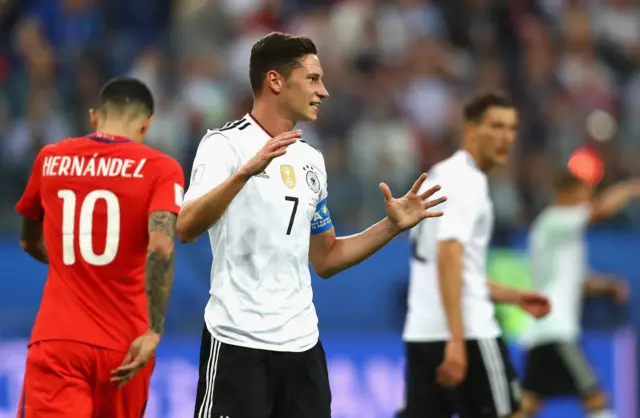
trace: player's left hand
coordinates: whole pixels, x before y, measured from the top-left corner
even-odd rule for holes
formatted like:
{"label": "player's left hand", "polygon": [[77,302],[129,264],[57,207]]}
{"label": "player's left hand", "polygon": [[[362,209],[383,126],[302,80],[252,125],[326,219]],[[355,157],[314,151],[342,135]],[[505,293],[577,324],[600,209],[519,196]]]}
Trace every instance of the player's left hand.
{"label": "player's left hand", "polygon": [[549,314],[551,310],[551,305],[549,299],[544,295],[540,293],[531,291],[521,291],[518,295],[517,304],[524,310],[536,318],[541,318]]}
{"label": "player's left hand", "polygon": [[389,188],[385,183],[381,183],[380,187],[385,199],[386,209],[389,220],[402,231],[413,227],[425,218],[438,217],[442,216],[444,212],[428,210],[446,201],[447,197],[442,197],[432,200],[427,200],[442,188],[437,185],[420,194],[419,191],[427,177],[427,174],[422,174],[414,184],[407,194],[400,198],[393,198],[392,194]]}
{"label": "player's left hand", "polygon": [[111,382],[120,382],[118,388],[122,387],[134,377],[135,373],[143,368],[151,360],[161,337],[156,333],[152,331],[148,331],[133,341],[123,361],[119,367],[111,372],[112,374]]}

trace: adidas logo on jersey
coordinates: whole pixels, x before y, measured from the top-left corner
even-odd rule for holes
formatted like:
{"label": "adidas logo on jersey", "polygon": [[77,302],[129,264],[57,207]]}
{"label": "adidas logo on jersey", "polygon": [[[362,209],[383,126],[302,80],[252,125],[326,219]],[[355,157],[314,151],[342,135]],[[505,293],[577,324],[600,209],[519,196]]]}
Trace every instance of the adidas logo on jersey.
{"label": "adidas logo on jersey", "polygon": [[266,179],[270,179],[269,175],[264,171],[263,171],[259,173],[254,175],[256,177],[264,178]]}

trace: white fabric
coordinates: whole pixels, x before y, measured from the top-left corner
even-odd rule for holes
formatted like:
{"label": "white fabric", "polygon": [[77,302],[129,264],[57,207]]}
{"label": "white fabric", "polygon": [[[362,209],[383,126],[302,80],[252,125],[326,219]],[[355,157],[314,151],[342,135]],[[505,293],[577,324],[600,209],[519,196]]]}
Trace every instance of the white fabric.
{"label": "white fabric", "polygon": [[[265,171],[253,177],[233,200],[224,215],[208,232],[214,257],[211,273],[211,296],[205,310],[205,322],[214,339],[227,344],[267,350],[297,352],[311,349],[318,341],[317,317],[313,303],[308,259],[311,223],[315,215],[318,204],[327,197],[327,179],[323,157],[318,151],[300,140],[288,147],[286,154],[272,161]],[[227,125],[220,130],[207,132],[198,149],[193,166],[191,184],[185,196],[185,204],[202,196],[226,180],[259,151],[270,137],[248,114],[241,122]],[[287,233],[295,207],[295,214],[289,235]]]}
{"label": "white fabric", "polygon": [[487,251],[493,228],[493,207],[489,196],[487,176],[475,166],[470,155],[462,150],[433,167],[423,190],[438,183],[443,187],[439,194],[447,195],[448,199],[443,208],[444,216],[438,219],[427,219],[411,231],[412,240],[418,256],[411,261],[411,265],[408,310],[404,331],[404,340],[412,342],[448,340],[450,335],[440,294],[436,258],[439,241],[455,240],[463,244],[462,277],[462,298],[461,302],[465,337],[471,339],[494,338],[500,335],[500,330],[495,318],[494,306],[490,298],[486,269]]}
{"label": "white fabric", "polygon": [[586,205],[577,205],[570,207],[552,206],[543,211],[532,225],[529,245],[532,273],[532,287],[549,297],[552,307],[551,314],[539,320],[533,320],[523,335],[523,344],[531,346],[551,342],[576,342],[579,336],[584,283],[587,273],[587,252],[584,237],[590,215],[590,207]]}

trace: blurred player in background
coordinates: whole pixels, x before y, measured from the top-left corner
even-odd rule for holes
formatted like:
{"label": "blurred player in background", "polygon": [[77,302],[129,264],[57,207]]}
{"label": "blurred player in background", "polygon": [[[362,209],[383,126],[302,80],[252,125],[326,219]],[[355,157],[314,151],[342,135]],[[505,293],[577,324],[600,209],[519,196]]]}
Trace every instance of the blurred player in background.
{"label": "blurred player in background", "polygon": [[329,96],[322,79],[323,73],[314,43],[308,38],[273,32],[257,42],[252,48],[250,60],[250,80],[254,95],[254,109],[241,119],[207,133],[200,144],[194,161],[191,182],[176,226],[181,240],[191,241],[208,231],[214,259],[211,274],[211,296],[205,310],[195,418],[330,418],[331,397],[325,353],[319,338],[318,320],[313,302],[309,260],[320,277],[328,278],[368,258],[402,231],[429,217],[442,215],[428,210],[445,199],[426,200],[439,189],[434,187],[420,194],[416,193],[427,176],[423,174],[405,197],[394,198],[385,183],[380,185],[385,200],[388,217],[361,233],[343,238],[336,237],[327,205],[327,176],[323,155],[300,139],[302,132],[293,130],[297,122],[316,121],[321,102]]}
{"label": "blurred player in background", "polygon": [[495,316],[494,302],[517,304],[535,316],[545,315],[549,309],[548,300],[538,293],[522,291],[494,283],[487,279],[487,253],[493,228],[493,209],[489,194],[487,174],[492,168],[507,164],[517,131],[518,115],[510,100],[499,92],[484,92],[473,97],[464,107],[464,137],[462,148],[451,157],[433,167],[430,180],[441,184],[448,196],[443,217],[428,223],[421,223],[411,231],[413,253],[411,264],[408,310],[404,332],[406,347],[406,408],[400,415],[407,418],[437,418],[450,417],[457,413],[460,418],[501,418],[515,415],[521,406],[518,382]]}
{"label": "blurred player in background", "polygon": [[563,170],[557,177],[555,183],[555,196],[552,204],[542,212],[532,225],[529,245],[532,268],[532,283],[535,289],[549,296],[554,309],[550,315],[533,323],[523,336],[523,343],[529,347],[524,378],[523,411],[532,416],[539,408],[542,400],[550,397],[573,395],[581,398],[590,418],[612,418],[616,415],[609,410],[607,398],[600,387],[593,372],[578,345],[583,295],[611,296],[621,303],[627,298],[627,287],[624,282],[590,274],[588,270],[585,235],[588,225],[592,222],[614,216],[631,200],[640,197],[640,180],[632,180],[620,183],[605,190],[596,198],[592,200],[592,186],[570,170]]}
{"label": "blurred player in background", "polygon": [[138,418],[144,414],[153,364],[152,357],[164,329],[165,312],[173,280],[175,223],[183,195],[183,172],[175,160],[141,144],[151,122],[154,106],[152,94],[144,84],[135,79],[119,78],[108,82],[100,92],[98,109],[90,111],[91,122],[97,128],[95,133],[44,147],[37,156],[28,185],[16,208],[23,217],[21,245],[32,257],[50,265],[41,304],[29,344],[19,417],[114,418]]}

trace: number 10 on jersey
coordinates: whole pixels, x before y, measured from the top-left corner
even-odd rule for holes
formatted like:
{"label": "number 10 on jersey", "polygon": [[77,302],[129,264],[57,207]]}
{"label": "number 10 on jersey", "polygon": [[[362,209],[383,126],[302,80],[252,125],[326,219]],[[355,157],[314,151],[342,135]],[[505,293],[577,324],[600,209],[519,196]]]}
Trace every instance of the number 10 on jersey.
{"label": "number 10 on jersey", "polygon": [[[65,265],[72,265],[76,263],[75,240],[78,239],[78,247],[81,255],[86,263],[96,266],[103,266],[112,262],[115,258],[118,250],[120,235],[120,208],[117,196],[109,190],[93,190],[85,197],[80,206],[78,231],[75,231],[77,203],[77,195],[71,190],[58,190],[58,197],[63,200],[62,217],[62,235],[63,261]],[[106,204],[107,221],[106,230],[106,242],[103,254],[96,254],[93,247],[93,222],[95,207],[97,200],[104,200]]]}

